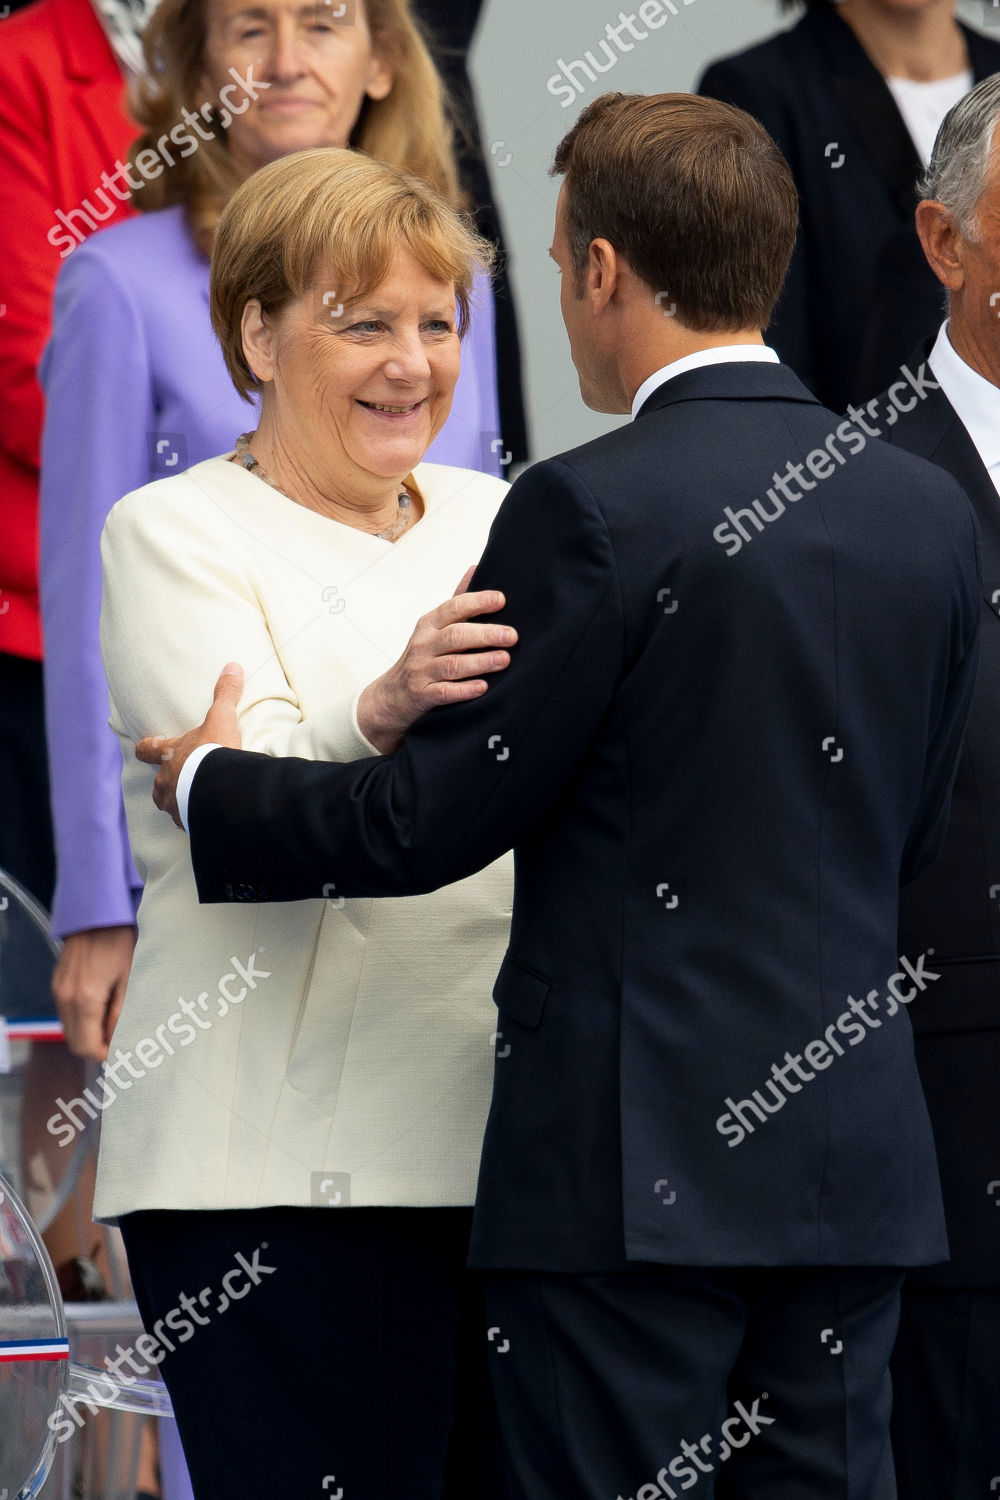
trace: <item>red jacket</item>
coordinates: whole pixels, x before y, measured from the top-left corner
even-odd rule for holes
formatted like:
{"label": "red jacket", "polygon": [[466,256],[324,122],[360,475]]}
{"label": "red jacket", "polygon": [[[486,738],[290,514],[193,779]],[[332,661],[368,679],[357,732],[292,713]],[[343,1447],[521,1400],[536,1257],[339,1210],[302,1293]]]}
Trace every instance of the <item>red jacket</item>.
{"label": "red jacket", "polygon": [[[2,22],[0,33],[0,227],[4,241],[0,279],[0,652],[38,659],[42,650],[38,595],[38,471],[43,399],[35,372],[49,332],[54,282],[73,238],[56,217],[57,209],[68,215],[90,198],[104,214],[102,198],[94,197],[103,172],[114,173],[116,158],[124,159],[137,130],[124,111],[124,77],[88,0],[42,0]],[[131,208],[114,200],[114,212],[103,220],[108,224],[130,215]],[[86,236],[89,214],[70,218]]]}

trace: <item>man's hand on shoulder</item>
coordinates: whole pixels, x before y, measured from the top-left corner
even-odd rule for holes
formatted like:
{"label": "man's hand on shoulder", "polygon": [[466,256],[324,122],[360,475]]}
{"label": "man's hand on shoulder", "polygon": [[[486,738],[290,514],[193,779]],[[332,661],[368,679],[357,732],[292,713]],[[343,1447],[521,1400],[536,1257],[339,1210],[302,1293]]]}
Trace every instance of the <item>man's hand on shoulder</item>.
{"label": "man's hand on shoulder", "polygon": [[244,671],[239,663],[229,663],[223,670],[216,684],[212,704],[202,724],[183,735],[171,739],[156,735],[140,739],[135,750],[136,758],[144,763],[159,766],[153,787],[153,800],[160,810],[168,813],[178,827],[183,828],[177,801],[177,786],[185,760],[202,745],[213,744],[235,749],[243,748],[237,718],[237,708],[244,686]]}

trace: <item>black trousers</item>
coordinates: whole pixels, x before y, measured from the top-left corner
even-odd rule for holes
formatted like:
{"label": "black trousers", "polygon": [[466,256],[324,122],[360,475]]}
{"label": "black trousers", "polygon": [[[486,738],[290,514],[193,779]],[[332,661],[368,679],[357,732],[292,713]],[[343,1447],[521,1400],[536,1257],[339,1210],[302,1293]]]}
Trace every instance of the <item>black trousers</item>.
{"label": "black trousers", "polygon": [[144,1211],[125,1215],[120,1222],[144,1328],[160,1345],[144,1348],[168,1386],[197,1500],[274,1500],[278,1497],[361,1500],[504,1500],[502,1469],[484,1346],[480,1281],[465,1269],[471,1209],[316,1208],[276,1207],[256,1210]]}
{"label": "black trousers", "polygon": [[50,808],[41,663],[0,651],[0,866],[25,886],[48,911],[51,907],[55,876],[55,862]]}
{"label": "black trousers", "polygon": [[892,1427],[900,1500],[984,1500],[1000,1491],[1000,1288],[934,1288],[904,1283],[899,1335],[891,1366],[895,1398]]}
{"label": "black trousers", "polygon": [[486,1272],[487,1339],[513,1500],[675,1500],[687,1490],[700,1500],[891,1500],[896,1495],[889,1438],[891,1398],[888,1364],[897,1328],[901,1272],[890,1269],[777,1268],[740,1271],[641,1266],[632,1271],[602,1275]]}

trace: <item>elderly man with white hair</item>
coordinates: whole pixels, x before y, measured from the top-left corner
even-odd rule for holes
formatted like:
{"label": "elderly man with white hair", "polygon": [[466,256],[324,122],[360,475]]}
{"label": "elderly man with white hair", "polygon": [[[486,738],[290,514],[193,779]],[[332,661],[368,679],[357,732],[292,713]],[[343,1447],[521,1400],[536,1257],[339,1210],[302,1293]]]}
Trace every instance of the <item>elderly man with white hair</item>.
{"label": "elderly man with white hair", "polygon": [[900,1500],[965,1500],[1000,1488],[1000,922],[1000,324],[1000,73],[986,79],[950,111],[939,130],[915,218],[926,258],[947,292],[947,317],[936,338],[915,353],[908,366],[921,372],[925,360],[934,379],[902,386],[904,398],[869,402],[868,414],[883,426],[886,439],[945,468],[963,485],[977,516],[981,540],[983,579],[981,655],[974,701],[944,844],[937,861],[901,893],[900,953],[933,953],[936,979],[911,1007],[918,1062],[935,1133],[951,1247],[950,1263],[908,1273],[893,1368],[895,1396],[893,1430]]}

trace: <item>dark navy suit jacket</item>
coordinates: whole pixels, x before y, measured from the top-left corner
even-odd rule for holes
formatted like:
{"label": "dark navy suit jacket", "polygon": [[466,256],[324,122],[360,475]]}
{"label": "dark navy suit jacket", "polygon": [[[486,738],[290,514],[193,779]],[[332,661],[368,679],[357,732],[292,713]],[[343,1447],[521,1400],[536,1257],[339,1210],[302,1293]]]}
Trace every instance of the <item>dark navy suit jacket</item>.
{"label": "dark navy suit jacket", "polygon": [[[794,27],[754,47],[709,66],[697,91],[746,109],[763,123],[789,161],[800,196],[800,233],[786,286],[768,340],[823,402],[837,411],[888,384],[917,341],[935,331],[941,319],[942,292],[920,249],[912,218],[922,163],[890,89],[845,21],[830,7],[812,8]],[[1000,31],[994,39],[963,26],[975,83],[1000,69]]]}
{"label": "dark navy suit jacket", "polygon": [[[215,750],[196,772],[189,807],[194,868],[202,901],[309,899],[334,885],[338,895],[385,896],[424,892],[471,874],[513,846],[517,873],[510,945],[495,987],[501,1035],[477,1198],[472,1258],[479,1265],[600,1271],[638,1260],[690,1265],[917,1264],[947,1255],[933,1142],[904,1013],[886,995],[897,969],[898,887],[937,851],[974,678],[980,585],[972,508],[953,480],[915,458],[864,438],[819,405],[786,367],[742,361],[680,373],[651,395],[634,423],[525,473],[502,505],[472,586],[503,589],[521,643],[482,699],[426,714],[395,756],[342,766]],[[741,1139],[733,1113],[757,1091],[774,1105]],[[797,499],[782,500],[773,478],[812,457]],[[765,1085],[787,1052],[800,1060],[779,1100]],[[875,992],[882,1010],[865,1023],[850,1009]],[[808,1069],[803,1049],[828,1035],[833,1041]]]}
{"label": "dark navy suit jacket", "polygon": [[[928,1285],[1000,1286],[1000,1109],[996,1100],[1000,1070],[1000,497],[968,432],[942,390],[935,392],[886,431],[887,440],[940,466],[959,480],[973,505],[978,520],[983,572],[979,670],[943,848],[931,866],[901,894],[901,952],[935,949],[934,967],[942,976],[910,1005],[910,1014],[917,1037],[917,1059],[936,1137],[952,1261],[913,1277]],[[931,340],[909,362],[914,369],[929,356]]]}

